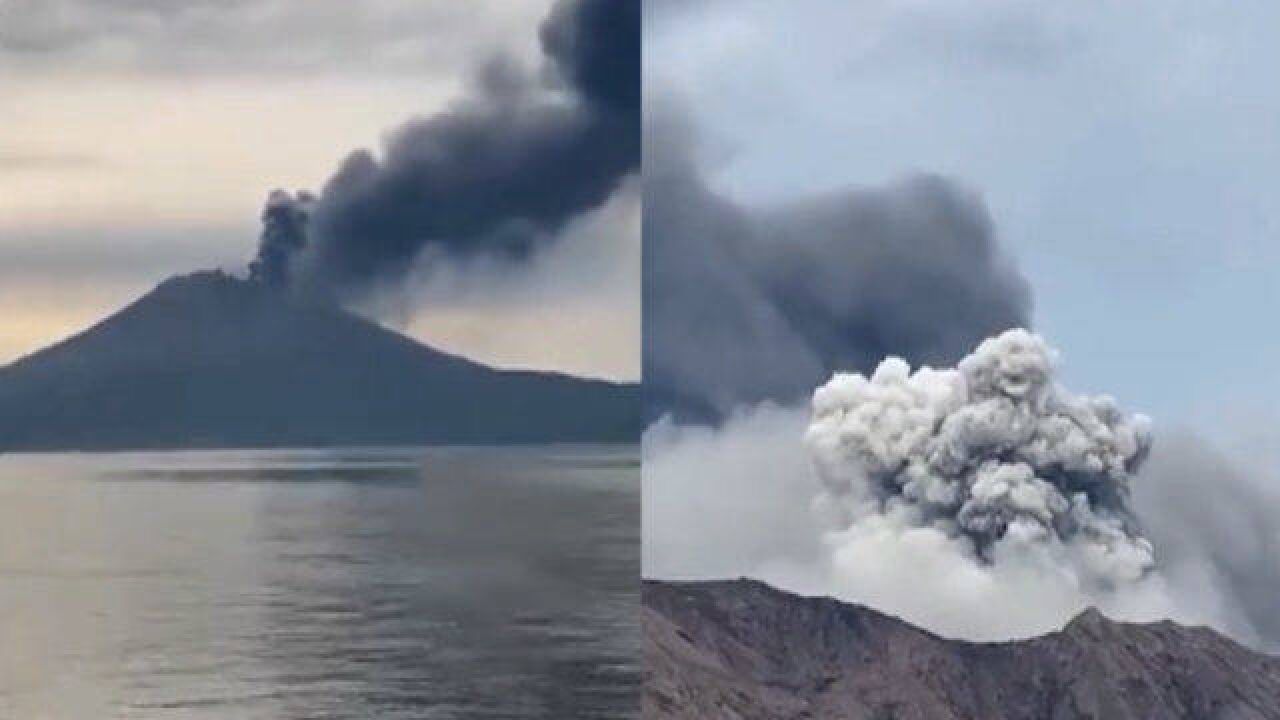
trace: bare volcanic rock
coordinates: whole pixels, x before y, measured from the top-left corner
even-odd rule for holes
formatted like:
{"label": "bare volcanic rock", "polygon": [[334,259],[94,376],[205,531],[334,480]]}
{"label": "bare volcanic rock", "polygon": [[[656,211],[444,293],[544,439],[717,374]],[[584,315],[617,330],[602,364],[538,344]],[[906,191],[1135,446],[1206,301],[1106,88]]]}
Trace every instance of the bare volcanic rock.
{"label": "bare volcanic rock", "polygon": [[1280,658],[1258,654],[1209,629],[1164,622],[1141,624],[1113,622],[1092,609],[1076,617],[1062,631],[1029,640],[1001,643],[971,643],[945,639],[868,608],[824,598],[798,597],[750,580],[691,583],[645,582],[643,592],[646,675],[645,719],[677,718],[763,720],[802,718],[877,720],[1140,720],[1189,719],[1254,720],[1280,718]]}

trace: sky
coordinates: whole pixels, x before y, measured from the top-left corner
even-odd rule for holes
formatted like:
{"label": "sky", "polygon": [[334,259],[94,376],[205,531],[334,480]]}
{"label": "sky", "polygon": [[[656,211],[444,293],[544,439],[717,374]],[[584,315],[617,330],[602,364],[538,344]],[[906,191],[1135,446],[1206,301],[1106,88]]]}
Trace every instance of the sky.
{"label": "sky", "polygon": [[999,243],[1012,256],[1033,290],[1033,326],[1062,351],[1062,380],[1076,391],[1112,393],[1124,407],[1149,413],[1159,428],[1190,426],[1226,444],[1251,433],[1274,439],[1280,346],[1273,337],[1274,308],[1280,307],[1280,86],[1272,77],[1280,55],[1269,30],[1280,22],[1280,5],[1250,0],[1226,5],[1146,0],[1128,3],[995,0],[977,5],[957,0],[865,0],[855,3],[704,0],[696,3],[652,2],[645,23],[646,93],[678,98],[704,137],[707,173],[716,190],[746,206],[767,207],[847,187],[882,187],[914,173],[938,173],[979,195],[990,214]]}
{"label": "sky", "polygon": [[[387,134],[412,117],[437,113],[462,93],[481,64],[498,53],[533,66],[538,56],[537,28],[551,5],[549,1],[374,0],[353,5],[335,0],[191,0],[0,0],[0,251],[0,363],[22,356],[97,321],[172,274],[213,267],[239,270],[254,254],[263,202],[272,188],[318,189],[353,148],[377,148]],[[485,267],[484,281],[500,283],[500,293],[451,267],[435,271],[389,324],[436,346],[501,366],[544,368],[631,381],[639,376],[639,191],[627,185],[603,207],[574,222],[563,239],[520,267]]]}

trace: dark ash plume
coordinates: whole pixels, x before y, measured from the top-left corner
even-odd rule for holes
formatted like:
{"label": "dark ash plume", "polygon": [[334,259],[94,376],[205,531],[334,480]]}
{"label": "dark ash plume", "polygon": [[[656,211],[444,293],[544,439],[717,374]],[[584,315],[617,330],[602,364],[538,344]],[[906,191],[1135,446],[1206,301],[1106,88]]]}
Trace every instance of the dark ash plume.
{"label": "dark ash plume", "polygon": [[256,258],[249,265],[250,279],[270,287],[283,288],[289,285],[289,261],[293,254],[304,248],[307,243],[307,225],[315,200],[313,195],[305,191],[299,191],[296,195],[284,190],[278,189],[271,192],[262,213],[262,229]]}
{"label": "dark ash plume", "polygon": [[688,420],[716,422],[737,407],[765,401],[798,402],[836,370],[872,370],[882,358],[894,354],[914,364],[953,364],[978,342],[1007,328],[1029,326],[1031,301],[1028,285],[1000,248],[982,200],[946,178],[922,175],[885,188],[850,190],[780,208],[761,210],[742,207],[710,190],[695,165],[692,132],[675,117],[654,112],[646,124],[644,232],[644,372],[648,419],[669,413]]}
{"label": "dark ash plume", "polygon": [[425,248],[447,255],[497,254],[520,259],[555,237],[569,220],[602,204],[640,163],[640,4],[638,0],[560,0],[539,30],[544,66],[532,74],[501,58],[488,64],[464,99],[440,114],[411,120],[390,135],[380,155],[361,149],[348,156],[315,202],[305,249],[299,253],[295,245],[289,265],[294,291],[343,301],[354,300],[378,284],[401,280]]}

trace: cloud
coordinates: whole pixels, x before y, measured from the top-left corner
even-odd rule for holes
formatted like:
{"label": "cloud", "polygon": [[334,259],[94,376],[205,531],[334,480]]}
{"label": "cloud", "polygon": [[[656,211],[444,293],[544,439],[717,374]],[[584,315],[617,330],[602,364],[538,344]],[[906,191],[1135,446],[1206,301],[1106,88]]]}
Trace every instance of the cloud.
{"label": "cloud", "polygon": [[1129,484],[1151,451],[1150,419],[1122,411],[1112,398],[1074,395],[1060,386],[1056,377],[1057,353],[1040,336],[1016,328],[984,341],[953,368],[912,368],[899,358],[886,358],[870,375],[839,373],[813,393],[812,418],[805,439],[825,491],[819,500],[836,528],[845,529],[874,518],[934,529],[965,544],[976,559],[997,564],[1002,553],[1045,548],[1062,551],[1064,572],[1069,568],[1081,585],[1122,585],[1145,575],[1153,565],[1151,545],[1132,520]]}
{"label": "cloud", "polygon": [[200,0],[180,2],[157,0],[9,0],[0,6],[0,65],[46,70],[65,69],[96,73],[124,71],[160,75],[214,73],[292,74],[345,73],[416,73],[449,69],[501,47],[523,51],[526,45],[515,40],[545,12],[548,3],[537,0],[515,3],[485,0],[461,3],[448,0],[378,0],[351,4],[336,0]]}
{"label": "cloud", "polygon": [[505,367],[553,368],[578,374],[630,381],[640,380],[640,267],[641,243],[639,182],[627,181],[604,205],[569,222],[556,242],[538,249],[531,257],[520,260],[491,256],[459,257],[431,253],[419,258],[403,284],[368,297],[363,312],[401,326],[426,341],[482,361]]}
{"label": "cloud", "polygon": [[808,459],[800,440],[807,421],[806,410],[765,404],[752,409],[741,408],[719,428],[674,425],[668,418],[648,427],[643,438],[643,465],[642,564],[645,577],[671,579],[729,578],[746,575],[792,583],[818,565],[823,551],[818,534],[812,531],[815,521],[810,504],[819,486],[809,469]]}
{"label": "cloud", "polygon": [[1163,572],[1187,588],[1198,582],[1218,588],[1232,613],[1271,649],[1280,649],[1280,618],[1275,611],[1280,591],[1280,478],[1262,456],[1221,452],[1201,436],[1186,430],[1170,434],[1154,455],[1142,483],[1135,485],[1134,506],[1158,552]]}
{"label": "cloud", "polygon": [[[1280,244],[1275,241],[1280,136],[1272,131],[1280,115],[1280,84],[1269,82],[1268,69],[1280,62],[1278,47],[1267,29],[1280,23],[1280,4],[1249,0],[1212,7],[1188,0],[1141,0],[1123,3],[992,0],[977,10],[963,0],[871,0],[853,3],[701,0],[693,3],[665,3],[668,16],[646,26],[646,89],[688,97],[695,123],[733,151],[733,156],[705,173],[714,189],[745,206],[783,203],[851,183],[875,188],[923,168],[980,189],[1001,237],[1036,290],[1035,325],[1076,354],[1069,372],[1077,384],[1125,388],[1126,395],[1161,417],[1184,417],[1197,406],[1222,406],[1230,395],[1280,394],[1280,376],[1266,370],[1280,362],[1280,347],[1250,331],[1271,321]],[[1224,359],[1236,369],[1173,394],[1166,389]],[[1228,328],[1213,347],[1186,344],[1187,326]]]}
{"label": "cloud", "polygon": [[978,196],[949,179],[922,174],[883,188],[852,188],[771,207],[744,207],[712,189],[698,167],[698,139],[680,111],[661,105],[646,112],[645,203],[645,374],[650,418],[669,411],[688,419],[717,420],[739,405],[767,400],[794,402],[835,369],[869,369],[891,353],[915,363],[953,363],[981,337],[1030,322],[1031,298],[1026,283],[1000,247],[986,209]]}
{"label": "cloud", "polygon": [[[908,492],[867,467],[894,463],[894,453],[916,441],[934,449],[932,464],[962,446],[988,456],[1001,454],[1002,433],[1019,425],[994,418],[958,446],[943,428],[931,438],[896,426],[921,414],[906,408],[844,406],[838,415],[855,428],[834,432],[829,388],[815,397],[816,415],[802,407],[780,408],[769,403],[735,412],[720,428],[675,425],[664,421],[650,427],[644,437],[644,574],[654,578],[699,579],[751,576],[800,593],[832,596],[869,605],[948,636],[988,641],[1030,636],[1057,629],[1086,606],[1097,606],[1114,618],[1145,621],[1170,618],[1186,623],[1209,625],[1262,649],[1280,649],[1280,631],[1273,614],[1280,578],[1275,552],[1280,541],[1280,501],[1273,474],[1260,471],[1251,457],[1218,457],[1198,438],[1175,434],[1157,435],[1150,464],[1142,471],[1130,462],[1133,502],[1116,511],[1117,496],[1099,490],[1099,501],[1085,499],[1091,513],[1053,520],[1049,533],[1014,532],[1015,520],[985,550],[963,526],[963,510],[954,518],[924,509],[921,493]],[[1125,444],[1124,433],[1101,429],[1069,402],[1068,413],[1088,437],[1059,434],[1061,453],[1041,439],[1007,452],[1011,458],[1027,451],[1049,461],[1034,472],[1051,484],[1068,483],[1073,462],[1086,477],[1086,466]],[[1147,548],[1140,564],[1100,562],[1110,551],[1096,552],[1088,546],[1117,539],[1110,532],[1071,523],[1100,512],[1127,516],[1123,532]],[[1011,520],[1041,505],[1011,484]],[[942,386],[904,391],[900,396],[946,403]],[[965,486],[974,491],[989,484],[980,462]],[[906,463],[902,476],[922,480],[930,472]],[[1048,430],[1062,423],[1050,414],[1040,423]],[[893,395],[887,375],[879,381],[884,395]],[[1001,365],[1021,378],[1019,364]],[[838,449],[821,439],[843,438]],[[1124,420],[1113,405],[1109,418]]]}
{"label": "cloud", "polygon": [[215,226],[141,227],[101,227],[87,224],[62,228],[25,230],[0,228],[0,283],[35,282],[70,285],[83,283],[89,277],[106,282],[135,282],[146,285],[155,283],[172,273],[189,272],[192,268],[213,266],[232,267],[239,248],[226,244],[226,238],[239,232],[240,228]]}
{"label": "cloud", "polygon": [[538,28],[544,62],[533,72],[500,55],[486,64],[462,98],[443,111],[408,121],[390,133],[379,155],[363,149],[350,153],[312,202],[274,193],[275,206],[306,206],[305,212],[287,212],[302,219],[282,243],[270,204],[257,267],[287,264],[293,292],[352,304],[383,285],[400,285],[424,253],[448,257],[497,256],[519,261],[558,238],[570,221],[604,204],[640,166],[640,8],[638,0],[561,0]]}
{"label": "cloud", "polygon": [[64,170],[83,171],[81,170],[100,168],[105,164],[102,158],[94,155],[79,153],[21,152],[9,152],[0,150],[0,173],[11,172]]}
{"label": "cloud", "polygon": [[[695,60],[701,63],[723,51],[737,52],[774,44],[781,35],[800,33],[819,46],[807,54],[824,53],[828,44],[842,39],[842,56],[834,71],[843,72],[858,68],[887,71],[945,63],[1003,70],[1028,71],[1051,65],[1078,49],[1082,38],[1076,14],[1052,11],[1046,4],[1014,0],[1001,0],[985,3],[982,12],[974,12],[969,4],[947,0],[920,3],[886,0],[838,4],[802,0],[784,7],[763,0],[678,2],[662,0],[645,4],[653,30],[674,42],[693,36],[710,36],[710,26],[731,22],[737,29],[734,43],[709,43],[689,48],[682,61]],[[669,76],[673,79],[680,74],[673,66]]]}

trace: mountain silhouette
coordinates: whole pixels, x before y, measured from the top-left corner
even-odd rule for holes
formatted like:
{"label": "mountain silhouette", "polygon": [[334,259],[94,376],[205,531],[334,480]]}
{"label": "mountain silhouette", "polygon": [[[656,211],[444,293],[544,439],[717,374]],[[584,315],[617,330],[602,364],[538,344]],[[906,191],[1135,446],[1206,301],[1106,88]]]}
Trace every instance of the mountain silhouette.
{"label": "mountain silhouette", "polygon": [[0,369],[0,450],[84,450],[407,444],[479,444],[638,441],[640,430],[639,387],[552,373],[498,370],[426,346],[328,304],[302,304],[282,292],[214,270],[171,278],[117,313],[79,334]]}

